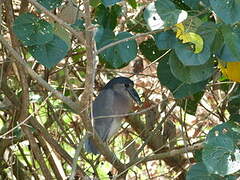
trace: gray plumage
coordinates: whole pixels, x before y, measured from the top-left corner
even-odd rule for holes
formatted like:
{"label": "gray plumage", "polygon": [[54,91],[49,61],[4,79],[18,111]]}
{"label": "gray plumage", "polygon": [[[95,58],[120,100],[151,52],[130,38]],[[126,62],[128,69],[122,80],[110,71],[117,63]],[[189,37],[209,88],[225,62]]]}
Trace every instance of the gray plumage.
{"label": "gray plumage", "polygon": [[[133,100],[140,104],[141,102],[139,97],[135,89],[133,88],[134,84],[129,78],[123,77],[118,77],[110,80],[100,92],[93,103],[93,118],[100,116],[107,116],[125,114],[130,112],[132,107]],[[119,129],[121,125],[121,121],[124,117],[105,117],[107,118],[94,119],[93,126],[98,134],[104,142],[107,142]],[[92,141],[91,137],[88,137],[85,142],[85,147],[86,151],[95,154],[99,153],[97,149]]]}

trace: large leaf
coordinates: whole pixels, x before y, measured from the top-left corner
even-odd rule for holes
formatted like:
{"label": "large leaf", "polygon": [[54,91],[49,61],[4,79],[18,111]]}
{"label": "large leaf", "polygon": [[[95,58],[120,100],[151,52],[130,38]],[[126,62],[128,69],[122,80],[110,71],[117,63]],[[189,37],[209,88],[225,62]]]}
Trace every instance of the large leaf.
{"label": "large leaf", "polygon": [[67,44],[61,39],[57,36],[55,34],[53,40],[45,44],[41,45],[30,46],[28,47],[29,51],[35,59],[48,68],[50,68],[54,66],[61,60],[66,56],[68,48]]}
{"label": "large leaf", "polygon": [[104,5],[105,6],[111,6],[123,0],[102,0],[102,2]]}
{"label": "large leaf", "polygon": [[187,180],[223,180],[222,177],[214,174],[209,173],[205,165],[203,164],[205,163],[200,162],[192,166],[191,167],[187,174],[186,179]]}
{"label": "large leaf", "polygon": [[237,22],[240,21],[240,10],[239,12],[240,6],[240,1],[238,0],[210,0],[211,7],[212,7],[214,11],[217,15],[218,16],[227,24],[232,24]]}
{"label": "large leaf", "polygon": [[169,0],[157,0],[155,3],[155,5],[157,12],[161,18],[164,22],[164,26],[171,26],[181,22],[187,18],[187,12],[182,10],[176,9],[175,4]]}
{"label": "large leaf", "polygon": [[72,37],[69,31],[68,31],[60,25],[57,23],[54,25],[54,34],[61,38],[61,39],[65,41],[68,47],[68,51],[71,47],[71,43],[72,43],[71,39]]}
{"label": "large leaf", "polygon": [[16,19],[13,26],[13,30],[17,37],[21,40],[23,44],[28,46],[45,44],[53,39],[53,28],[51,24],[50,24],[46,21],[41,19],[34,15],[30,13],[25,13],[23,14],[22,14],[18,17]]}
{"label": "large leaf", "polygon": [[157,47],[155,41],[151,38],[147,40],[142,42],[139,46],[139,48],[141,52],[148,60],[153,61],[160,57],[162,54],[166,52],[167,51],[160,51]]}
{"label": "large leaf", "polygon": [[169,30],[167,31],[155,34],[154,36],[156,43],[157,47],[162,50],[171,49],[173,49],[175,46],[177,41],[175,33],[171,30]]}
{"label": "large leaf", "polygon": [[100,26],[99,28],[98,26],[95,36],[95,38],[97,49],[101,48],[104,45],[102,45],[105,40],[114,39],[115,36],[112,30],[108,29],[103,28],[105,27]]}
{"label": "large leaf", "polygon": [[[130,40],[116,45],[105,50],[100,54],[101,56],[101,58],[109,67],[114,68],[120,68],[125,66],[132,60],[136,57],[137,53],[137,44],[135,40]],[[117,41],[123,39],[128,38],[132,36],[130,33],[126,32],[121,32],[113,39],[106,39],[101,45],[101,47]]]}
{"label": "large leaf", "polygon": [[203,6],[209,7],[210,5],[209,0],[184,0],[185,5],[186,4],[193,9],[198,9]]}
{"label": "large leaf", "polygon": [[239,142],[240,136],[240,127],[234,123],[232,122],[228,122],[217,126],[212,129],[209,133],[207,137],[206,145],[204,146],[203,153],[203,161],[205,165],[210,173],[218,174],[222,176],[232,174],[240,170],[240,150],[237,144]]}
{"label": "large leaf", "polygon": [[218,54],[220,59],[226,62],[235,62],[240,60],[240,59],[236,57],[232,54],[232,51],[225,43]]}
{"label": "large leaf", "polygon": [[96,23],[102,26],[106,29],[110,29],[112,30],[116,27],[117,23],[117,19],[121,14],[121,6],[117,5],[115,5],[110,8],[106,7],[102,5],[101,5],[96,8]]}
{"label": "large leaf", "polygon": [[197,83],[189,84],[182,82],[176,78],[175,77],[171,72],[170,67],[168,61],[169,57],[168,55],[161,59],[160,61],[157,68],[157,73],[160,83],[170,89],[170,90],[175,98],[180,99],[186,97],[191,96],[196,93],[202,91],[205,87],[208,81],[205,81]]}
{"label": "large leaf", "polygon": [[212,129],[208,134],[207,138],[207,142],[208,144],[208,139],[215,138],[217,135],[219,138],[223,137],[227,136],[227,137],[231,138],[234,144],[235,144],[239,143],[240,135],[240,126],[236,123],[229,121],[225,123],[223,123],[221,124],[216,126],[213,128]]}
{"label": "large leaf", "polygon": [[150,3],[145,9],[144,12],[144,18],[150,30],[162,29],[169,26],[179,23],[183,21],[187,18],[187,12],[182,10],[176,9],[175,5],[169,0],[158,0],[158,1]]}
{"label": "large leaf", "polygon": [[169,62],[170,68],[172,73],[175,77],[181,81],[189,84],[194,83],[200,82],[208,79],[213,74],[214,70],[213,66],[213,62],[210,60],[206,63],[202,65],[194,66],[184,66],[180,60],[178,58],[174,52],[173,51],[170,55]]}
{"label": "large leaf", "polygon": [[218,31],[219,31],[218,28],[219,26],[212,22],[204,22],[206,23],[202,23],[197,29],[196,33],[200,35],[202,38],[203,36],[204,41],[204,45],[212,47],[211,46],[212,44]]}
{"label": "large leaf", "polygon": [[222,49],[224,45],[224,39],[222,34],[220,30],[219,29],[220,28],[216,28],[218,29],[216,33],[214,40],[211,46],[211,50],[212,54],[216,54],[214,55],[219,56],[219,53],[220,55]]}
{"label": "large leaf", "polygon": [[40,4],[49,10],[55,9],[57,7],[61,5],[62,1],[63,0],[37,0]]}
{"label": "large leaf", "polygon": [[224,61],[228,62],[235,61],[240,61],[240,53],[239,55],[240,49],[240,37],[239,32],[235,31],[234,30],[231,26],[227,25],[222,25],[221,28],[220,28],[223,35],[224,39],[225,46],[223,48],[221,52],[220,58]]}
{"label": "large leaf", "polygon": [[216,32],[216,26],[212,23],[203,23],[198,29],[196,33],[200,35],[203,39],[204,46],[202,51],[199,53],[194,53],[195,49],[190,47],[192,46],[191,45],[185,44],[179,43],[181,42],[176,43],[175,50],[176,53],[179,59],[183,64],[188,66],[201,65],[206,63],[209,59],[211,55],[211,46],[215,38]]}

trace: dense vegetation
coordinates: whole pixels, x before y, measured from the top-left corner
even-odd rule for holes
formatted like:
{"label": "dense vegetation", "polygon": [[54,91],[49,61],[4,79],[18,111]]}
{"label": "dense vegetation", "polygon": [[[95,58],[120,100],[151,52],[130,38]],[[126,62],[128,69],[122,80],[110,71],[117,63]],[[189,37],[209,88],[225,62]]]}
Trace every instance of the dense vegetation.
{"label": "dense vegetation", "polygon": [[[237,179],[240,174],[240,88],[238,83],[240,79],[240,0],[158,0],[154,1],[138,0],[7,0],[0,1],[1,27],[0,44],[0,152],[0,179],[67,179],[89,178],[108,179],[114,178],[125,179],[171,179],[206,180]],[[93,132],[90,118],[92,102],[103,86],[112,78],[118,76],[126,76],[132,79],[143,102],[142,107],[134,105],[134,111],[127,116],[118,135],[106,145],[97,136],[93,139],[102,155],[97,156],[84,152],[83,143],[87,132]]]}

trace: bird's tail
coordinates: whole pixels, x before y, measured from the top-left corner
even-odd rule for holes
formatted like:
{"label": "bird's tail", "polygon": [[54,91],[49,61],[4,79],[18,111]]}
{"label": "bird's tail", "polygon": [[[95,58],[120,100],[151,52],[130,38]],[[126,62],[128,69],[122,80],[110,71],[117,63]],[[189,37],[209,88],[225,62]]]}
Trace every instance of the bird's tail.
{"label": "bird's tail", "polygon": [[99,152],[93,142],[91,137],[90,136],[86,138],[85,141],[84,146],[85,144],[85,150],[90,153],[92,153],[96,155],[97,154],[99,154]]}

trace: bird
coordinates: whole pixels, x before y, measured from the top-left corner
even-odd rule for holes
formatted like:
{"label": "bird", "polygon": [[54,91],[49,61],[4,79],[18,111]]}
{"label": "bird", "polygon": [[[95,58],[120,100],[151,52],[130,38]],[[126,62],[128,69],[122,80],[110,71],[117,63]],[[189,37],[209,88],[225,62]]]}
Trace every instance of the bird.
{"label": "bird", "polygon": [[[117,77],[110,80],[101,90],[98,95],[93,102],[92,110],[93,118],[93,126],[100,137],[104,142],[108,142],[109,139],[117,133],[120,128],[123,117],[105,117],[108,116],[119,115],[129,113],[132,109],[134,100],[139,105],[142,103],[138,94],[134,88],[134,82],[126,77]],[[92,138],[89,134],[85,141],[85,150],[89,153],[100,154],[92,140]]]}

